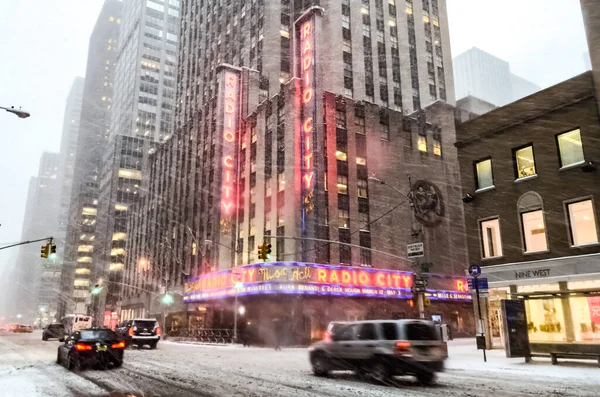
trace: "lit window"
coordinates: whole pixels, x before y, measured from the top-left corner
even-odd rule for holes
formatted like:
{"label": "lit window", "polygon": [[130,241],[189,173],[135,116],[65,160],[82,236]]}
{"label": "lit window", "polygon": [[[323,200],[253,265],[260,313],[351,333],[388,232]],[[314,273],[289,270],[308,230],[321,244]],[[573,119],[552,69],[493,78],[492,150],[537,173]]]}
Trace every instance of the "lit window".
{"label": "lit window", "polygon": [[77,268],[75,272],[78,275],[86,275],[91,273],[90,269],[84,268]]}
{"label": "lit window", "polygon": [[389,19],[389,26],[394,27],[396,26],[396,24],[395,20],[391,19]]}
{"label": "lit window", "polygon": [[82,211],[82,215],[92,216],[96,216],[97,214],[97,210],[96,208],[88,207],[83,207]]}
{"label": "lit window", "polygon": [[560,154],[560,163],[561,167],[564,167],[584,162],[584,156],[581,139],[580,130],[577,129],[572,131],[561,134],[557,136],[557,140]]}
{"label": "lit window", "polygon": [[93,246],[91,245],[79,245],[78,248],[78,252],[93,252]]}
{"label": "lit window", "polygon": [[282,30],[280,30],[280,35],[283,37],[289,38],[290,35],[288,31]]}
{"label": "lit window", "polygon": [[368,197],[367,184],[367,180],[358,179],[357,182],[358,197],[366,198]]}
{"label": "lit window", "polygon": [[487,159],[476,162],[475,161],[476,181],[476,186],[477,190],[493,187],[492,160],[490,159]]}
{"label": "lit window", "polygon": [[142,178],[142,173],[140,170],[124,169],[120,168],[118,172],[118,177],[122,178],[131,179],[141,180]]}
{"label": "lit window", "polygon": [[90,284],[90,280],[88,279],[75,279],[74,282],[74,286],[77,287],[88,287]]}
{"label": "lit window", "polygon": [[369,10],[368,8],[363,6],[361,9],[362,14],[368,15],[369,14]]}
{"label": "lit window", "polygon": [[347,154],[344,152],[340,151],[336,151],[336,156],[337,160],[343,161],[347,161]]}
{"label": "lit window", "polygon": [[442,154],[441,147],[441,142],[439,139],[435,139],[434,137],[433,144],[433,151],[434,155],[439,156],[443,155]]}
{"label": "lit window", "polygon": [[521,217],[525,246],[524,252],[538,252],[547,250],[547,243],[545,227],[545,222],[542,210],[535,210],[537,211],[526,212],[521,214]]}
{"label": "lit window", "polygon": [[126,233],[120,232],[116,233],[113,233],[112,241],[120,241],[125,240],[126,236]]}
{"label": "lit window", "polygon": [[480,222],[480,228],[483,251],[483,258],[491,258],[498,257],[502,256],[502,247],[499,220],[498,218],[493,219]]}
{"label": "lit window", "polygon": [[109,19],[110,22],[114,22],[115,18],[112,16],[110,16]]}
{"label": "lit window", "polygon": [[277,209],[277,212],[278,226],[284,226],[284,214],[283,207]]}
{"label": "lit window", "polygon": [[339,175],[337,177],[337,185],[338,193],[341,194],[348,194],[348,180],[347,176]]}
{"label": "lit window", "polygon": [[118,271],[123,269],[124,268],[124,264],[122,263],[111,263],[109,266],[109,271]]}
{"label": "lit window", "polygon": [[422,152],[427,152],[427,140],[426,136],[420,135],[418,137],[418,150]]}
{"label": "lit window", "polygon": [[111,256],[124,255],[125,251],[125,249],[123,248],[112,248],[111,251]]}
{"label": "lit window", "polygon": [[406,7],[406,13],[409,14],[413,14],[413,11],[411,7]]}
{"label": "lit window", "polygon": [[356,158],[356,164],[359,165],[366,165],[366,158],[358,156]]}
{"label": "lit window", "polygon": [[249,221],[249,237],[251,237],[255,236],[256,232],[255,233],[256,225],[255,227],[256,223],[255,218],[251,218]]}
{"label": "lit window", "polygon": [[128,206],[124,204],[115,204],[115,210],[118,211],[124,211],[128,210]]}
{"label": "lit window", "polygon": [[192,255],[197,255],[197,244],[194,242],[192,242],[192,248],[191,246]]}
{"label": "lit window", "polygon": [[88,256],[83,256],[85,257],[79,257],[77,260],[78,263],[90,263],[92,262],[92,258]]}
{"label": "lit window", "polygon": [[515,149],[514,152],[516,168],[516,175],[517,179],[523,178],[531,176],[536,175],[535,163],[533,151],[533,147],[534,146],[530,145],[519,149]]}
{"label": "lit window", "polygon": [[278,192],[285,190],[285,174],[283,173],[281,173],[277,175],[278,187]]}
{"label": "lit window", "polygon": [[571,203],[567,205],[568,209],[569,224],[571,236],[571,241],[573,246],[580,246],[590,244],[598,243],[597,229],[592,199]]}
{"label": "lit window", "polygon": [[350,222],[349,215],[349,211],[344,209],[338,209],[338,227],[341,228],[349,228],[349,220]]}
{"label": "lit window", "polygon": [[423,19],[425,23],[429,23],[430,21],[430,20],[429,16],[425,15],[423,15]]}

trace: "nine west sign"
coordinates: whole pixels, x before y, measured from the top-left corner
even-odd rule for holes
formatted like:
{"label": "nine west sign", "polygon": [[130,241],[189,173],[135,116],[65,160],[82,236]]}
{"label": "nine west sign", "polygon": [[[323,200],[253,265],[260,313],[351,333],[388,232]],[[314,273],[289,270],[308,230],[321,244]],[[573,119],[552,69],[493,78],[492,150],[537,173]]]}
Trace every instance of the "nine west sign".
{"label": "nine west sign", "polygon": [[546,269],[525,270],[519,271],[515,271],[515,279],[540,278],[538,277],[550,277],[551,275],[551,269],[549,268],[544,268]]}

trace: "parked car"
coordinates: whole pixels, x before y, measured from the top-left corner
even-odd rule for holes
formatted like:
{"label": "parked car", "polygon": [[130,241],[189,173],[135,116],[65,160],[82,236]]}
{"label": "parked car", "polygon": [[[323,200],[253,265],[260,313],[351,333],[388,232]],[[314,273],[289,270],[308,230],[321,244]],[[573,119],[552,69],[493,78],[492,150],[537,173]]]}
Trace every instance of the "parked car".
{"label": "parked car", "polygon": [[151,349],[155,349],[161,337],[162,332],[158,322],[156,319],[130,319],[132,320],[127,320],[117,325],[116,332],[125,342],[127,346],[135,345],[141,347],[147,344]]}
{"label": "parked car", "polygon": [[59,339],[64,338],[65,334],[65,332],[63,324],[59,323],[54,323],[48,325],[43,328],[42,339],[42,340],[46,341],[51,338],[54,338]]}
{"label": "parked car", "polygon": [[90,328],[73,332],[65,341],[64,337],[59,340],[63,343],[58,347],[57,358],[57,363],[63,365],[69,370],[80,369],[91,366],[114,367],[120,367],[123,361],[125,345],[125,342],[118,337],[116,333],[107,328]]}
{"label": "parked car", "polygon": [[29,325],[18,324],[13,330],[13,332],[18,333],[32,333],[33,331],[33,327]]}
{"label": "parked car", "polygon": [[414,375],[421,382],[427,384],[434,380],[436,372],[443,371],[444,361],[447,357],[445,345],[433,321],[418,320],[380,320],[330,324],[331,332],[325,339],[314,344],[309,348],[309,356],[313,371],[316,376],[327,376],[331,370],[352,370],[363,376],[368,376],[380,383],[385,383],[392,377],[398,375]]}

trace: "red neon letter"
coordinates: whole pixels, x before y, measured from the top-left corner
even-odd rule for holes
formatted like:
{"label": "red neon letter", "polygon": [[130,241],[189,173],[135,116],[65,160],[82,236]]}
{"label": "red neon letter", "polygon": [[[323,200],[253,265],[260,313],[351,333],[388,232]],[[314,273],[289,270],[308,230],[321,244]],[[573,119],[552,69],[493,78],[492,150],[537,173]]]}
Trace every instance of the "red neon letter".
{"label": "red neon letter", "polygon": [[231,186],[223,186],[222,188],[225,194],[226,199],[227,198],[230,198],[231,194],[232,188]]}
{"label": "red neon letter", "polygon": [[313,155],[314,154],[310,153],[304,156],[305,165],[305,169],[307,170],[309,170],[313,167],[312,166],[311,162]]}
{"label": "red neon letter", "polygon": [[234,112],[234,108],[233,104],[229,103],[226,103],[225,106],[225,112],[229,114],[235,113]]}
{"label": "red neon letter", "polygon": [[228,90],[226,93],[225,99],[227,100],[231,100],[231,101],[235,102],[236,100],[234,93],[232,90]]}
{"label": "red neon letter", "polygon": [[304,55],[308,52],[312,50],[312,48],[309,40],[306,40],[304,46],[303,51],[303,55]]}
{"label": "red neon letter", "polygon": [[303,26],[303,32],[302,37],[303,39],[310,35],[311,33],[311,23],[309,22],[305,22]]}
{"label": "red neon letter", "polygon": [[367,273],[363,272],[359,272],[359,283],[362,285],[368,285],[369,283],[369,277]]}
{"label": "red neon letter", "polygon": [[227,142],[231,143],[234,142],[235,138],[234,134],[232,131],[226,130],[224,134],[224,138]]}
{"label": "red neon letter", "polygon": [[409,288],[412,287],[412,277],[410,276],[402,276],[402,278],[404,282],[404,286],[405,288]]}
{"label": "red neon letter", "polygon": [[350,283],[351,279],[350,273],[348,271],[342,270],[342,283],[346,283],[344,284]]}
{"label": "red neon letter", "polygon": [[320,282],[326,282],[327,272],[325,269],[318,269],[317,274],[317,281]]}
{"label": "red neon letter", "polygon": [[385,287],[386,286],[385,282],[384,275],[383,273],[377,273],[376,277],[376,281],[377,285],[381,287]]}
{"label": "red neon letter", "polygon": [[312,89],[310,88],[306,88],[303,95],[303,103],[306,104],[311,101],[313,94]]}
{"label": "red neon letter", "polygon": [[303,70],[305,71],[310,68],[310,67],[312,63],[312,57],[309,55],[308,55],[303,58]]}
{"label": "red neon letter", "polygon": [[225,166],[231,168],[233,168],[233,157],[231,156],[226,156],[223,161]]}
{"label": "red neon letter", "polygon": [[305,150],[308,151],[312,151],[311,138],[308,134],[305,138]]}
{"label": "red neon letter", "polygon": [[234,75],[230,74],[228,74],[226,80],[227,81],[226,85],[231,87],[235,87],[236,82],[236,78]]}
{"label": "red neon letter", "polygon": [[313,128],[313,119],[314,118],[310,117],[305,120],[303,125],[304,127],[304,131],[305,133],[309,133],[312,132]]}
{"label": "red neon letter", "polygon": [[338,282],[339,284],[339,279],[336,270],[334,270],[330,272],[330,282]]}
{"label": "red neon letter", "polygon": [[304,175],[305,185],[307,189],[311,187],[312,181],[314,174],[315,173],[311,172]]}
{"label": "red neon letter", "polygon": [[231,208],[233,204],[232,202],[227,202],[227,203],[223,201],[222,204],[223,207],[226,213],[229,213]]}

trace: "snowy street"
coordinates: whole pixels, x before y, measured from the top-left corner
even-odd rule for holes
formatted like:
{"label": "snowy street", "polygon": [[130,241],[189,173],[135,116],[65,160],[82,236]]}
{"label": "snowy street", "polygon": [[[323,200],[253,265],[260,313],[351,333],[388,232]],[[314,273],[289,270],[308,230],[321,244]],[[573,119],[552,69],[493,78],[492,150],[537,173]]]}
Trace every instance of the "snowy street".
{"label": "snowy street", "polygon": [[421,386],[412,378],[399,378],[395,386],[379,386],[361,380],[352,373],[339,373],[324,379],[313,377],[309,366],[306,349],[286,349],[277,352],[271,349],[222,346],[209,346],[162,342],[156,350],[127,349],[123,368],[108,370],[87,370],[72,373],[55,363],[58,341],[42,342],[40,331],[31,334],[13,334],[5,332],[0,333],[0,395],[4,397],[21,396],[108,396],[112,392],[127,392],[147,396],[340,396],[517,396],[597,396],[600,389],[600,370],[593,361],[562,362],[556,366],[551,365],[549,359],[537,359],[531,364],[525,364],[522,359],[505,359],[503,350],[488,352],[488,362],[484,364],[480,352],[476,351],[471,340],[452,341],[449,348],[451,357],[447,362],[447,371],[439,375],[436,386]]}

